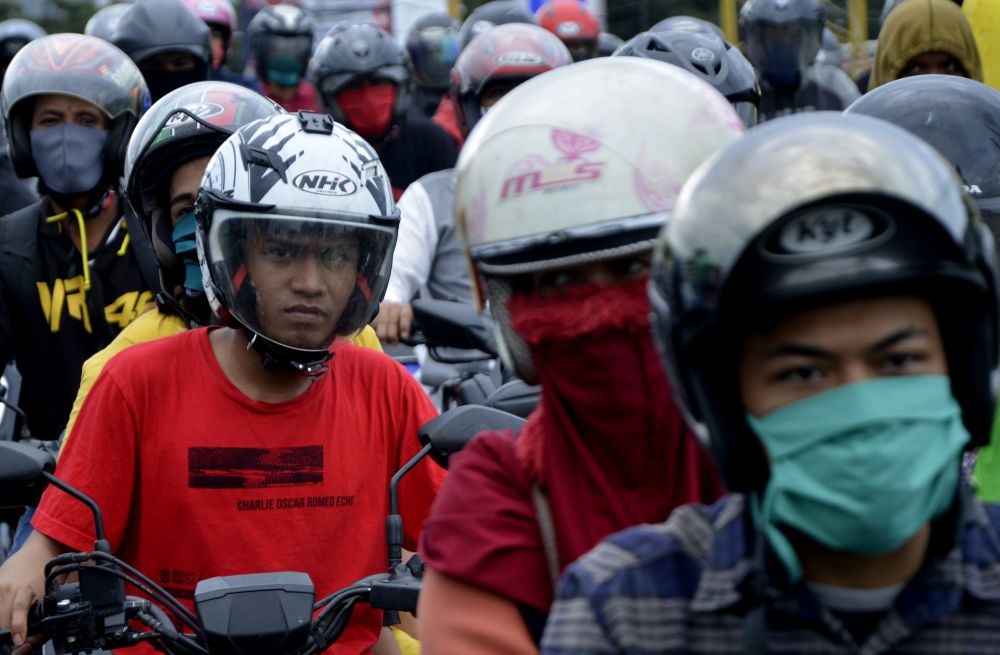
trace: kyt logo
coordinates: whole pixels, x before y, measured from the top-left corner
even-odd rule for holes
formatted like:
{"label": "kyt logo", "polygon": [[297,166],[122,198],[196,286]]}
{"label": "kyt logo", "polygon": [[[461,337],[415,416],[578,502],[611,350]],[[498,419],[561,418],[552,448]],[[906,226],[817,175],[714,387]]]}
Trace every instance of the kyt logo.
{"label": "kyt logo", "polygon": [[357,187],[355,182],[343,174],[330,171],[317,170],[302,173],[294,178],[293,185],[300,190],[321,195],[338,196],[350,195],[356,193]]}

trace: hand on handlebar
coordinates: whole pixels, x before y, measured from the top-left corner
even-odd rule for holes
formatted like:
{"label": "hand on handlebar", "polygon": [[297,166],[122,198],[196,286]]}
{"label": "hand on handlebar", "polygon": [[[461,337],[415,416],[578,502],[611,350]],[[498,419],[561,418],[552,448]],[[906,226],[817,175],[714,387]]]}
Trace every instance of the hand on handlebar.
{"label": "hand on handlebar", "polygon": [[383,301],[380,305],[379,312],[372,324],[380,341],[389,344],[398,344],[400,339],[407,340],[410,336],[413,319],[413,311],[411,305],[407,303],[398,303]]}
{"label": "hand on handlebar", "polygon": [[27,650],[18,649],[18,653],[30,652],[34,640],[28,639],[28,614],[31,606],[42,599],[44,592],[44,567],[50,558],[62,552],[57,543],[36,532],[30,536],[24,547],[0,566],[0,629],[9,629],[15,646],[29,646]]}

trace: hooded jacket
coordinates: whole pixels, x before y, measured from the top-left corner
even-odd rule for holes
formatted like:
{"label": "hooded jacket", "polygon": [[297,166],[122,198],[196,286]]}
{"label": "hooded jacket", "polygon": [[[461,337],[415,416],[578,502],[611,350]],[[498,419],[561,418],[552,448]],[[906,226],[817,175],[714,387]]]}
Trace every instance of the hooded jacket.
{"label": "hooded jacket", "polygon": [[982,67],[972,30],[960,7],[950,0],[906,0],[891,12],[881,30],[879,35],[875,60],[869,90],[896,79],[913,58],[928,52],[943,52],[955,57],[972,79],[982,82],[983,78]]}
{"label": "hooded jacket", "polygon": [[971,26],[982,61],[984,82],[994,88],[1000,90],[1000,4],[993,0],[966,0],[961,7]]}

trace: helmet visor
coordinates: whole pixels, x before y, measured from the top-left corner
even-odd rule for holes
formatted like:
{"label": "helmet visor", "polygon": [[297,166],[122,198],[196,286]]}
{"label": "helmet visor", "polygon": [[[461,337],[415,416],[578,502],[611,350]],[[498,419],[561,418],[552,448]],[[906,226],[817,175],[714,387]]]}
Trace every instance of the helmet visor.
{"label": "helmet visor", "polygon": [[304,351],[326,350],[337,336],[355,332],[369,320],[382,296],[388,279],[394,235],[392,228],[361,223],[351,216],[319,218],[287,215],[253,214],[219,209],[214,212],[208,240],[206,264],[221,302],[247,328],[283,346]]}

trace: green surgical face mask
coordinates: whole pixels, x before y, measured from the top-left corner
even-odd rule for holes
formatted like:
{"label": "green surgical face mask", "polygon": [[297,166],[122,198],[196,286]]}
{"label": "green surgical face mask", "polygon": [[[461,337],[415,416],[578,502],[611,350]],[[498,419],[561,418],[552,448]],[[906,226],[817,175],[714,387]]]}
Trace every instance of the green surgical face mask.
{"label": "green surgical face mask", "polygon": [[754,498],[754,519],[794,581],[801,579],[801,567],[794,551],[778,525],[789,525],[830,549],[870,555],[882,554],[900,547],[928,522],[948,509],[956,493],[960,470],[960,454],[970,438],[961,420],[961,410],[951,392],[948,376],[930,375],[879,378],[842,386],[790,404],[758,418],[748,415],[747,420],[770,456],[770,478],[762,497]]}

